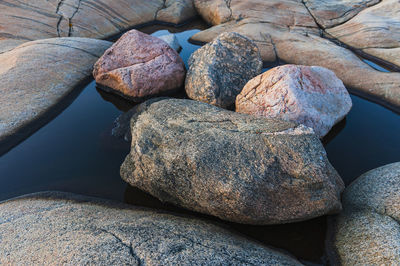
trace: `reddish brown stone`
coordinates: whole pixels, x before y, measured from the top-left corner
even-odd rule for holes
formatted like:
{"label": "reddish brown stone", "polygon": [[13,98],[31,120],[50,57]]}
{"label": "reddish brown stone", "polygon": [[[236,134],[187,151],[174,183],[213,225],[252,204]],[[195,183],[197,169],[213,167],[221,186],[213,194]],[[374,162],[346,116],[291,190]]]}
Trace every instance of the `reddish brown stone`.
{"label": "reddish brown stone", "polygon": [[139,100],[144,97],[166,93],[174,91],[183,85],[185,74],[184,64],[178,53],[170,47],[167,43],[156,37],[145,34],[135,30],[131,30],[122,36],[113,46],[109,48],[101,58],[96,62],[93,74],[98,84],[103,85],[106,89],[110,88],[116,93],[133,100]]}

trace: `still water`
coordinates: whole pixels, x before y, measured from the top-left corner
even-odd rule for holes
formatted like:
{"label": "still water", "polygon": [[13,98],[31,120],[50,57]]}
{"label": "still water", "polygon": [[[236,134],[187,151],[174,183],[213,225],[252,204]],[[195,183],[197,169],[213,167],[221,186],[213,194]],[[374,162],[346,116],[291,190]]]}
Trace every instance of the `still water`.
{"label": "still water", "polygon": [[[169,205],[163,204],[149,195],[125,184],[120,177],[119,168],[125,157],[129,152],[129,144],[112,136],[111,131],[114,119],[133,105],[119,98],[96,89],[92,80],[82,91],[72,104],[53,120],[17,146],[0,157],[0,201],[28,193],[46,190],[59,190],[123,201],[132,204],[181,212],[188,212]],[[400,161],[400,116],[385,108],[353,95],[353,108],[345,120],[338,124],[323,141],[331,162],[347,184],[366,171],[393,162]],[[244,234],[265,244],[284,249],[301,259],[318,263],[322,262],[326,225],[326,218],[322,217],[309,221],[287,225],[265,226],[249,226],[223,222],[224,224]],[[189,57],[199,46],[191,44],[187,41],[193,34],[204,28],[200,23],[176,34],[183,48],[180,53],[186,64]],[[183,30],[160,26],[141,29],[145,32],[158,36],[168,33],[166,29],[172,31]]]}

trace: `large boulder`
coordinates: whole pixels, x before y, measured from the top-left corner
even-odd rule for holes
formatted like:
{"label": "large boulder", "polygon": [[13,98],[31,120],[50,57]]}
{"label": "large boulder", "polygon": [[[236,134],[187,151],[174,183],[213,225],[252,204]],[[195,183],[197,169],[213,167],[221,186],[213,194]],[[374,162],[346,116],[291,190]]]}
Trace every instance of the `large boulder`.
{"label": "large boulder", "polygon": [[133,27],[157,22],[179,24],[197,16],[196,11],[193,6],[192,0],[180,0],[176,1],[156,0],[105,0],[101,1],[93,0],[21,0],[17,1],[0,1],[0,28],[1,32],[0,45],[0,53],[8,50],[22,43],[30,40],[34,40],[58,37],[76,37],[107,38],[125,31]]}
{"label": "large boulder", "polygon": [[149,101],[137,106],[131,121],[131,130],[132,136],[131,151],[121,167],[121,176],[126,182],[147,192],[161,200],[192,210],[216,216],[224,220],[249,224],[273,224],[286,223],[304,220],[341,210],[340,194],[344,187],[343,182],[328,160],[323,146],[311,129],[288,122],[261,118],[229,111],[196,101],[173,99],[158,99]]}
{"label": "large boulder", "polygon": [[262,61],[256,44],[249,39],[237,33],[226,33],[221,35],[212,42],[202,47],[192,54],[188,61],[189,67],[186,79],[185,88],[187,95],[192,99],[204,102],[225,108],[234,105],[235,99],[240,92],[247,81],[261,73],[262,65]]}
{"label": "large boulder", "polygon": [[331,226],[329,232],[330,240],[329,238],[328,253],[333,264],[350,265],[397,265],[400,261],[400,162],[396,162],[370,171],[364,174],[354,181],[345,191],[343,195],[343,212],[339,215],[331,220]]}
{"label": "large boulder", "polygon": [[104,89],[118,94],[134,101],[139,101],[150,96],[169,93],[173,92],[183,86],[185,75],[185,67],[183,62],[178,53],[173,49],[164,41],[156,37],[141,32],[136,30],[131,30],[123,35],[117,42],[112,45],[96,63],[94,67],[93,75],[97,83]]}
{"label": "large boulder", "polygon": [[303,124],[314,129],[314,132],[321,138],[327,134],[333,126],[344,118],[348,113],[352,106],[352,101],[348,93],[341,80],[337,78],[333,72],[323,67],[311,66],[284,65],[272,69],[254,78],[248,82],[236,99],[236,111],[242,113],[250,114],[262,117],[271,118],[277,118],[298,123]]}
{"label": "large boulder", "polygon": [[[365,7],[363,11],[346,23],[348,27],[321,29],[315,23],[313,18],[301,1],[284,0],[274,1],[252,0],[245,1],[237,0],[226,1],[222,0],[214,1],[194,0],[195,5],[202,17],[209,20],[213,27],[198,33],[191,37],[192,41],[205,42],[211,42],[220,34],[226,32],[236,32],[245,36],[254,41],[258,47],[263,60],[270,62],[281,62],[300,65],[321,66],[330,69],[342,80],[346,87],[354,92],[400,112],[400,73],[385,73],[374,69],[364,62],[350,50],[334,42],[322,37],[332,35],[336,32],[342,41],[346,42],[346,38],[352,34],[358,38],[349,38],[356,43],[348,43],[357,48],[353,51],[361,53],[365,56],[398,70],[400,66],[396,63],[400,53],[396,53],[398,45],[395,41],[398,36],[398,25],[394,21],[395,15],[399,5],[398,1],[385,0],[374,6],[369,7],[374,1],[365,0],[359,9],[355,3],[360,0],[348,1],[344,0],[336,1],[305,1],[308,8],[313,2],[327,12],[320,12],[317,21],[321,21],[322,17],[331,18],[335,17],[330,11],[334,13],[353,16]],[[386,43],[396,44],[389,48]],[[369,47],[363,47],[367,42]],[[366,14],[359,18],[362,14]]]}
{"label": "large boulder", "polygon": [[79,86],[90,77],[95,62],[111,44],[110,42],[84,38],[55,38],[30,42],[21,45],[8,52],[0,54],[0,155],[33,133],[66,107],[80,90],[77,86]]}
{"label": "large boulder", "polygon": [[42,265],[62,264],[73,265],[224,265],[232,264],[253,265],[302,265],[297,260],[288,255],[263,246],[206,221],[152,210],[134,207],[128,205],[66,193],[54,192],[47,192],[29,195],[0,203],[0,264],[5,265],[37,264]]}

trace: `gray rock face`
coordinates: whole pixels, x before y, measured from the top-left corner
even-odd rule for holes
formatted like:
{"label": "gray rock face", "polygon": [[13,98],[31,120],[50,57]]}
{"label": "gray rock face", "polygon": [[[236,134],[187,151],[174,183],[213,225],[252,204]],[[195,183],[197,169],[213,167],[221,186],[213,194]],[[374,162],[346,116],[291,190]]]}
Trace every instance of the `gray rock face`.
{"label": "gray rock face", "polygon": [[110,42],[84,38],[55,38],[26,43],[0,55],[0,154],[25,138],[51,119],[49,112],[55,113],[59,112],[65,107],[62,102],[75,90],[79,84],[90,76],[95,62],[111,44]]}
{"label": "gray rock face", "polygon": [[224,110],[204,103],[189,100],[167,99],[148,101],[138,106],[131,120],[131,130],[132,136],[131,151],[121,167],[121,177],[130,184],[148,192],[159,199],[188,209],[216,216],[222,219],[246,224],[277,224],[304,220],[341,210],[340,193],[344,187],[343,182],[335,170],[330,164],[321,143],[310,128],[279,120],[270,120]]}
{"label": "gray rock face", "polygon": [[354,181],[345,191],[343,195],[343,205],[344,211],[333,220],[330,230],[331,236],[329,250],[335,251],[330,254],[330,258],[333,264],[350,265],[397,265],[400,261],[400,162],[396,162],[370,171],[364,174]]}
{"label": "gray rock face", "polygon": [[192,54],[188,62],[189,68],[186,78],[185,89],[189,98],[225,108],[234,104],[236,96],[240,93],[244,85],[251,79],[261,73],[262,65],[262,61],[256,44],[249,39],[237,33],[224,33],[219,36],[212,42],[202,47]]}
{"label": "gray rock face", "polygon": [[0,265],[38,264],[43,265],[63,264],[72,265],[190,265],[226,265],[230,264],[251,265],[302,265],[298,261],[288,255],[278,252],[236,235],[225,229],[202,220],[155,211],[67,193],[48,192],[34,194],[0,203]]}
{"label": "gray rock face", "polygon": [[168,34],[157,37],[159,38],[166,42],[171,48],[178,52],[181,50],[181,45],[180,45],[178,40],[175,34]]}

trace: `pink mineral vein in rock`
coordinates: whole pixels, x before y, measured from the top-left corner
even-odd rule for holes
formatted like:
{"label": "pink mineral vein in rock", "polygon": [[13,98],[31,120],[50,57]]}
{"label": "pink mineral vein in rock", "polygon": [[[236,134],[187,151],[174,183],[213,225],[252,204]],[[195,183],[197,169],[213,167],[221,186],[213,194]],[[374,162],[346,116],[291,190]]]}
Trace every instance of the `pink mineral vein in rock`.
{"label": "pink mineral vein in rock", "polygon": [[352,101],[342,81],[331,71],[325,68],[316,66],[283,65],[272,69],[254,78],[247,83],[240,94],[236,97],[236,111],[242,113],[250,114],[262,117],[271,118],[278,118],[286,121],[290,121],[305,125],[312,128],[319,137],[325,136],[335,124],[342,120],[348,113],[352,106]]}
{"label": "pink mineral vein in rock", "polygon": [[136,30],[131,30],[123,35],[115,44],[111,46],[97,62],[94,67],[93,75],[97,83],[113,90],[118,94],[131,99],[137,99],[170,92],[180,88],[183,84],[185,76],[185,69],[184,64],[178,53],[174,50],[164,41],[156,37],[141,32]]}

